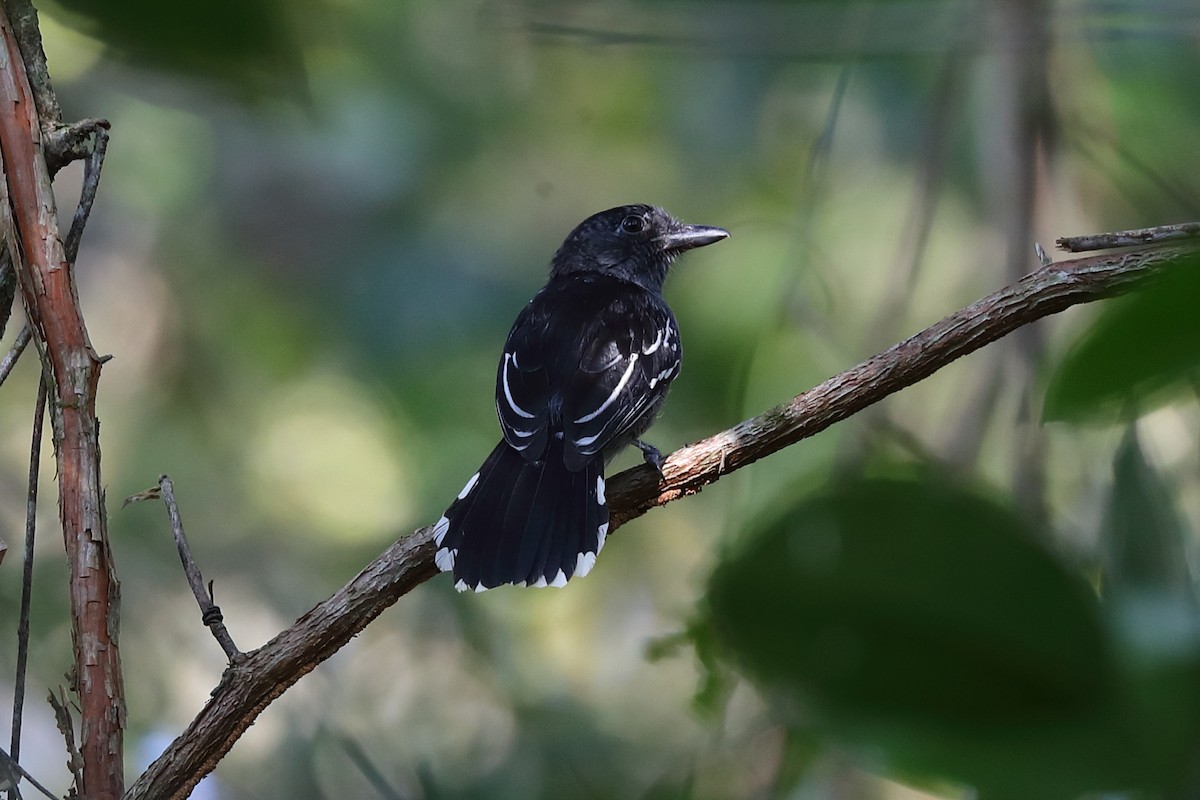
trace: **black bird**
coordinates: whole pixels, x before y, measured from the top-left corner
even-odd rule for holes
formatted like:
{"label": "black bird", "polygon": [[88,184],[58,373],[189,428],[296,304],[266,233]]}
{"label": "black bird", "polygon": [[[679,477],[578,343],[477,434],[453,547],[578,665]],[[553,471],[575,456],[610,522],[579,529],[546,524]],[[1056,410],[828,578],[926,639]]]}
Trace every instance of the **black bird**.
{"label": "black bird", "polygon": [[508,336],[497,372],[496,407],[504,437],[435,526],[436,564],[443,571],[453,571],[456,589],[482,591],[499,585],[560,586],[590,570],[605,541],[609,519],[603,476],[605,462],[626,445],[634,442],[653,466],[661,468],[662,454],[637,438],[652,424],[680,367],[682,352],[676,320],[661,294],[669,266],[680,253],[728,238],[722,228],[682,224],[658,207],[629,204],[590,216],[571,232],[554,256],[548,282],[520,312]]}

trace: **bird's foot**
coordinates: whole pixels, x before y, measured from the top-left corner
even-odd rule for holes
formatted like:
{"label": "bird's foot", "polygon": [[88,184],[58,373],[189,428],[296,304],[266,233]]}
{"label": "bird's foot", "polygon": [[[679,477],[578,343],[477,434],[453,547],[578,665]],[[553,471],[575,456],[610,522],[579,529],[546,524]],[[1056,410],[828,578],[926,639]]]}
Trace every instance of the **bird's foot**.
{"label": "bird's foot", "polygon": [[663,454],[654,446],[639,439],[634,439],[632,443],[642,451],[645,462],[653,467],[661,476],[665,460]]}

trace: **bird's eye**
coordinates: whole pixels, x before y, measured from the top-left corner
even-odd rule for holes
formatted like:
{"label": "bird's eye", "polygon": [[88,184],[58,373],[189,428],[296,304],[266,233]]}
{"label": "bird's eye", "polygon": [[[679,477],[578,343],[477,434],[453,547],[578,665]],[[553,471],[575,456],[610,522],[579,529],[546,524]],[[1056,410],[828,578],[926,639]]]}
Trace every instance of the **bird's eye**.
{"label": "bird's eye", "polygon": [[631,215],[624,218],[621,223],[620,228],[623,233],[634,234],[642,232],[645,228],[646,222],[643,217],[636,215]]}

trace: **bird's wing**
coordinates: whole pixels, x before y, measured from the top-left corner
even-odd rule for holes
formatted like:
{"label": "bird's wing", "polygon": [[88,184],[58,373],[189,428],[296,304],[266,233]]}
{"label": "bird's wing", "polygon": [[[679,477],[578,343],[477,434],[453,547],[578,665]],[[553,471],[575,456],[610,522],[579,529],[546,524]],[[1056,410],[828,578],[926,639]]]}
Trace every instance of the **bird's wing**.
{"label": "bird's wing", "polygon": [[680,366],[681,350],[675,319],[662,299],[625,282],[590,279],[548,284],[522,311],[509,334],[497,372],[496,405],[505,441],[529,462],[543,458],[550,435],[564,438],[563,459],[568,469],[577,471],[612,444],[639,435],[659,406]]}
{"label": "bird's wing", "polygon": [[543,301],[544,290],[519,314],[509,335],[498,369],[496,391],[496,407],[504,437],[508,444],[530,462],[539,459],[546,448],[553,392],[548,367],[552,366],[554,337],[549,334],[544,314],[538,313]]}
{"label": "bird's wing", "polygon": [[681,364],[681,348],[675,320],[665,304],[646,295],[631,303],[614,303],[596,316],[583,345],[581,358],[563,393],[562,420],[566,443],[564,459],[568,469],[577,470],[611,444],[638,435],[650,421],[646,416],[656,412]]}

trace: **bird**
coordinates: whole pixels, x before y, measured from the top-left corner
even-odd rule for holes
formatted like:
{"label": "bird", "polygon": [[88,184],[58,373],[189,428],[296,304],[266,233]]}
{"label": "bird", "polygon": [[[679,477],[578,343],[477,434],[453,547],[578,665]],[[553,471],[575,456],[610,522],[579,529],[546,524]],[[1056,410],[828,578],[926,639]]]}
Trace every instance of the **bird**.
{"label": "bird", "polygon": [[497,369],[495,403],[503,437],[433,527],[438,570],[452,573],[458,591],[482,591],[506,584],[559,587],[591,570],[608,534],[609,518],[604,479],[605,463],[630,443],[641,449],[645,460],[661,472],[664,458],[657,449],[639,439],[657,417],[683,361],[677,320],[662,295],[669,268],[681,253],[726,239],[730,232],[719,227],[683,224],[659,207],[637,203],[611,208],[588,217],[568,235],[551,260],[548,282],[519,313],[507,337]]}

